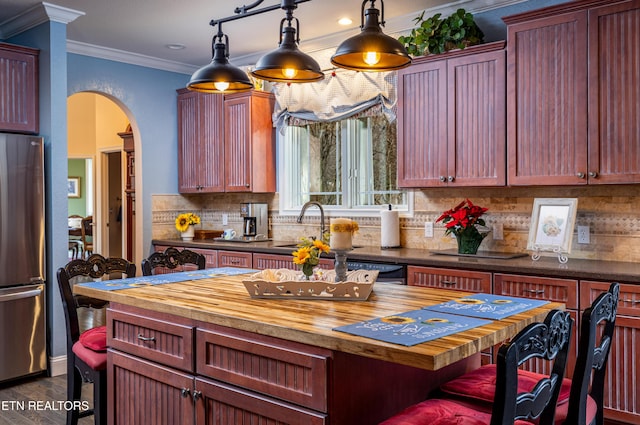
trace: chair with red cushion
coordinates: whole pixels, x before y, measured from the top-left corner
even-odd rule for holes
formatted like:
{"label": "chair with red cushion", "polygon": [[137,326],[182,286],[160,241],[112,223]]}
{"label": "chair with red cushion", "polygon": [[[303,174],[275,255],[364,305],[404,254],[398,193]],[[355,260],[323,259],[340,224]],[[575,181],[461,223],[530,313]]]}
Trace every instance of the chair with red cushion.
{"label": "chair with red cushion", "polygon": [[[546,317],[544,323],[531,324],[521,331],[510,341],[500,347],[497,359],[495,400],[492,404],[458,400],[451,398],[440,398],[428,399],[410,407],[381,423],[381,425],[530,425],[534,423],[541,425],[553,425],[556,405],[566,365],[573,322],[568,312],[553,310]],[[530,391],[518,393],[519,381],[518,366],[533,358],[545,359],[553,363],[551,374],[547,376],[541,376]]]}
{"label": "chair with red cushion", "polygon": [[78,306],[92,306],[105,303],[90,298],[82,297],[74,297],[71,280],[79,276],[96,279],[103,276],[112,278],[117,277],[135,277],[135,264],[119,258],[107,258],[94,254],[87,260],[73,260],[64,267],[57,270],[57,278],[65,316],[67,339],[67,401],[79,403],[81,399],[82,382],[93,382],[94,387],[93,398],[94,408],[81,411],[81,407],[67,411],[67,425],[76,425],[79,418],[94,414],[94,424],[106,424],[106,398],[107,394],[106,367],[107,356],[106,351],[106,327],[102,326],[93,328],[81,333],[77,310]]}
{"label": "chair with red cushion", "polygon": [[[600,295],[582,315],[578,349],[578,357],[572,378],[563,380],[556,410],[555,421],[556,425],[603,425],[603,396],[606,365],[613,337],[619,293],[619,283],[612,283],[608,291]],[[494,391],[497,379],[496,365],[485,365],[478,369],[443,384],[440,389],[448,396],[472,402],[492,403],[494,399]],[[520,370],[518,391],[529,391],[541,375],[533,372]]]}
{"label": "chair with red cushion", "polygon": [[203,255],[187,249],[179,250],[173,247],[169,247],[163,252],[155,252],[141,262],[143,275],[148,276],[161,273],[169,273],[195,269],[200,270],[205,269],[206,259]]}

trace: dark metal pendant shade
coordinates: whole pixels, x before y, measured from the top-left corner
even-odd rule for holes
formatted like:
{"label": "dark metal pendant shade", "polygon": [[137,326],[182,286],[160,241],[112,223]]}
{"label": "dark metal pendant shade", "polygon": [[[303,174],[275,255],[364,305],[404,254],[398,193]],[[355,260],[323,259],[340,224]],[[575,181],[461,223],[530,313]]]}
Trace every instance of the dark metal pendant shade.
{"label": "dark metal pendant shade", "polygon": [[361,33],[346,40],[340,44],[330,62],[337,67],[359,71],[388,71],[401,69],[410,65],[412,60],[403,45],[397,40],[383,33],[378,19],[380,12],[374,7],[364,10],[363,23]]}
{"label": "dark metal pendant shade", "polygon": [[323,80],[324,76],[319,65],[313,58],[299,50],[296,41],[296,29],[291,26],[287,26],[282,29],[282,40],[278,48],[266,54],[260,58],[256,64],[255,69],[251,71],[252,76],[257,78],[274,82],[303,83]]}
{"label": "dark metal pendant shade", "polygon": [[252,89],[253,85],[247,73],[229,63],[227,57],[227,44],[218,41],[214,46],[214,54],[211,63],[197,70],[192,76],[187,86],[190,90],[209,93],[232,93],[248,91]]}

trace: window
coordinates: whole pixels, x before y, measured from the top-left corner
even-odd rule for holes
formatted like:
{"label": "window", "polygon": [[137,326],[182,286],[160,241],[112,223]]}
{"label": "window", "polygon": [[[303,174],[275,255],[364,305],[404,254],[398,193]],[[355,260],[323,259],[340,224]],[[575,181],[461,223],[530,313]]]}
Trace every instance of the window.
{"label": "window", "polygon": [[384,115],[376,115],[345,119],[334,122],[306,122],[302,125],[286,127],[284,135],[280,135],[281,168],[280,183],[281,211],[297,210],[307,201],[318,201],[329,210],[349,209],[351,213],[365,214],[379,211],[381,206],[391,204],[397,209],[407,211],[409,202],[407,193],[397,189],[397,143],[395,122],[389,123]]}

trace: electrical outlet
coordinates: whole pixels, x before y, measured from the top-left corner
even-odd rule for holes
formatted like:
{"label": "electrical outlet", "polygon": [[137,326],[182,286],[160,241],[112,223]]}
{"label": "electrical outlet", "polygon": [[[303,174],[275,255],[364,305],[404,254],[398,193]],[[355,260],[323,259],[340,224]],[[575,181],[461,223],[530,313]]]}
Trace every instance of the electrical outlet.
{"label": "electrical outlet", "polygon": [[434,231],[433,222],[425,222],[424,227],[424,236],[428,238],[432,238],[434,235]]}
{"label": "electrical outlet", "polygon": [[493,225],[492,231],[493,239],[496,240],[503,240],[504,238],[504,232],[503,225],[502,223],[498,223]]}
{"label": "electrical outlet", "polygon": [[222,214],[222,224],[223,226],[228,225],[228,214]]}
{"label": "electrical outlet", "polygon": [[581,244],[589,244],[590,242],[590,230],[589,226],[579,226],[581,225],[577,226],[578,232],[577,234],[578,238],[578,243]]}

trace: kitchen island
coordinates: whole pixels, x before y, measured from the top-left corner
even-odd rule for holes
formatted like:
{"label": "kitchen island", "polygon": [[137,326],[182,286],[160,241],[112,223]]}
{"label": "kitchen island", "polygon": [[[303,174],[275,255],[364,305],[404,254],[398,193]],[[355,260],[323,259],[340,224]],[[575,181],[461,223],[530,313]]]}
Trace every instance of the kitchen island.
{"label": "kitchen island", "polygon": [[480,351],[493,346],[512,336],[529,323],[543,320],[550,308],[563,308],[563,304],[551,303],[477,328],[409,347],[333,331],[335,327],[396,314],[443,302],[469,294],[457,291],[377,284],[367,301],[300,300],[251,299],[241,281],[248,275],[234,275],[115,290],[76,285],[75,293],[111,301],[108,315],[109,423],[215,423],[244,424],[261,417],[292,424],[375,424],[405,407],[425,398],[439,383],[479,366]]}

